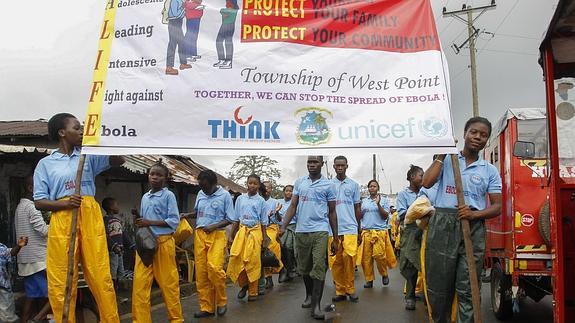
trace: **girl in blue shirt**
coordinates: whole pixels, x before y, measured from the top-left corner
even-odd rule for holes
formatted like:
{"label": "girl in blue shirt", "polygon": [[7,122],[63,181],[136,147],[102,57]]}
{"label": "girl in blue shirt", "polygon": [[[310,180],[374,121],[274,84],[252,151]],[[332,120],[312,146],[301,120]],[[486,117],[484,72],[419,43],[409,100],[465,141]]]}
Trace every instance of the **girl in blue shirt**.
{"label": "girl in blue shirt", "polygon": [[266,232],[266,227],[268,223],[268,216],[265,211],[265,200],[258,193],[261,182],[259,176],[253,174],[248,177],[247,182],[248,192],[238,197],[235,204],[235,217],[231,235],[233,242],[231,245],[229,262],[227,272],[228,277],[234,282],[238,282],[241,289],[238,295],[238,299],[243,299],[249,291],[248,301],[253,301],[257,300],[258,292],[258,281],[261,276],[261,253],[262,247],[267,247],[270,242]]}
{"label": "girl in blue shirt", "polygon": [[[423,178],[423,187],[430,188],[437,183],[438,191],[434,203],[436,212],[429,221],[425,254],[425,262],[428,302],[431,308],[433,322],[449,322],[451,314],[451,304],[457,290],[458,313],[458,322],[474,322],[469,276],[460,221],[462,219],[469,220],[475,261],[479,280],[483,261],[485,246],[485,233],[484,220],[499,216],[501,208],[501,179],[496,168],[480,157],[479,153],[485,146],[491,134],[491,124],[486,118],[475,117],[468,120],[464,128],[464,147],[457,157],[460,166],[465,200],[465,205],[458,205],[451,159],[443,155],[439,155],[428,168]],[[490,204],[486,204],[488,197]]]}
{"label": "girl in blue shirt", "polygon": [[155,279],[161,289],[167,311],[169,322],[184,322],[180,301],[179,277],[175,259],[175,241],[173,235],[180,221],[177,203],[175,196],[165,185],[169,177],[169,170],[163,163],[157,163],[150,168],[148,176],[150,191],[144,194],[141,201],[141,216],[134,212],[137,217],[135,221],[136,226],[140,228],[149,227],[156,238],[157,245],[152,264],[147,267],[136,253],[132,297],[132,310],[134,322],[152,322],[150,297],[152,284]]}
{"label": "girl in blue shirt", "polygon": [[[95,192],[95,176],[113,166],[118,166],[124,163],[123,157],[86,155],[81,182],[76,184],[76,174],[81,154],[82,128],[80,123],[72,114],[61,113],[53,116],[48,123],[48,131],[50,139],[58,142],[58,148],[38,163],[34,173],[34,198],[36,210],[52,211],[48,235],[46,264],[47,268],[48,292],[49,301],[56,321],[61,321],[63,316],[67,274],[68,270],[68,251],[70,244],[70,230],[73,209],[78,209],[78,221],[71,291],[72,291],[68,316],[71,319],[75,317],[75,307],[78,273],[78,261],[82,262],[83,273],[87,283],[98,304],[99,317],[102,322],[119,322],[115,293],[111,277],[105,228],[100,207],[94,198]],[[80,195],[75,194],[75,185],[81,185]]]}
{"label": "girl in blue shirt", "polygon": [[370,180],[368,184],[369,197],[362,199],[361,206],[361,213],[362,243],[360,247],[361,257],[360,259],[366,282],[363,288],[373,288],[373,281],[375,277],[373,267],[374,259],[378,270],[382,278],[383,285],[388,285],[389,281],[387,269],[395,267],[397,262],[388,232],[389,224],[389,207],[386,200],[381,198],[379,194],[379,183],[375,180]]}

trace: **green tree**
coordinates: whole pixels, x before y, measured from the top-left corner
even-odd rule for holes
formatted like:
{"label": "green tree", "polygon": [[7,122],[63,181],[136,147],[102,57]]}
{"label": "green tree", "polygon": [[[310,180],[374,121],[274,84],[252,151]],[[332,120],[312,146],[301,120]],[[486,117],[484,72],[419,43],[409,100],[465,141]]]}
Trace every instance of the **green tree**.
{"label": "green tree", "polygon": [[277,161],[266,156],[240,156],[235,160],[230,172],[228,173],[228,177],[232,180],[241,185],[245,185],[249,175],[256,174],[260,177],[262,181],[271,181],[273,185],[274,189],[271,197],[278,198],[282,196],[282,192],[277,183],[281,176],[281,173]]}

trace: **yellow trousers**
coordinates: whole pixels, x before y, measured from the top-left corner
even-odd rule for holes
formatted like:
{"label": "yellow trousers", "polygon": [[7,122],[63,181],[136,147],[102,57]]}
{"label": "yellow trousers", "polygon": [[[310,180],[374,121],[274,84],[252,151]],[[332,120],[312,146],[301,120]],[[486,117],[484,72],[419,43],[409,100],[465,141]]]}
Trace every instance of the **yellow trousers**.
{"label": "yellow trousers", "polygon": [[234,282],[238,282],[239,286],[243,287],[249,284],[249,296],[257,296],[257,291],[258,281],[261,275],[261,247],[263,238],[261,225],[257,225],[251,228],[245,226],[240,224],[238,231],[235,237],[230,250],[230,254],[227,272],[228,277]]}
{"label": "yellow trousers", "polygon": [[[97,303],[101,322],[119,322],[115,293],[111,277],[106,234],[100,207],[92,196],[83,196],[81,205],[78,211],[78,218],[77,233],[74,254],[73,279],[71,288],[72,292],[68,316],[68,322],[75,323],[75,311],[78,275],[78,262],[81,262],[85,279]],[[56,321],[61,323],[63,312],[67,272],[68,272],[68,252],[70,245],[70,234],[72,210],[53,211],[51,218],[48,235],[46,264],[47,268],[48,292],[49,301]]]}
{"label": "yellow trousers", "polygon": [[[337,253],[333,256],[329,254],[328,261],[329,267],[331,269],[337,295],[355,294],[355,289],[354,276],[355,272],[356,258],[358,250],[358,239],[357,235],[344,235],[340,237],[340,244]],[[328,246],[331,246],[334,237],[329,237]]]}
{"label": "yellow trousers", "polygon": [[393,268],[398,264],[391,243],[387,230],[362,230],[362,243],[359,248],[358,259],[358,265],[361,265],[366,281],[373,281],[375,278],[373,267],[374,260],[381,276],[388,276],[387,268]]}
{"label": "yellow trousers", "polygon": [[145,266],[137,253],[136,254],[134,280],[133,278],[132,306],[133,322],[140,322],[151,323],[151,306],[150,299],[152,284],[155,279],[161,290],[167,310],[169,322],[184,322],[180,300],[179,277],[175,259],[175,241],[172,235],[165,235],[157,237],[157,249],[152,263],[149,267]]}
{"label": "yellow trousers", "polygon": [[267,234],[271,241],[268,248],[272,251],[280,263],[280,267],[270,268],[265,268],[265,277],[271,277],[273,272],[278,274],[283,267],[283,263],[281,261],[281,247],[280,243],[278,239],[279,230],[279,226],[276,224],[270,224],[266,229]]}
{"label": "yellow trousers", "polygon": [[221,307],[227,304],[226,288],[225,284],[226,276],[224,269],[224,263],[226,243],[226,232],[220,230],[209,233],[204,232],[201,228],[195,231],[194,246],[194,250],[196,281],[196,285],[199,299],[200,311],[214,313],[216,306]]}

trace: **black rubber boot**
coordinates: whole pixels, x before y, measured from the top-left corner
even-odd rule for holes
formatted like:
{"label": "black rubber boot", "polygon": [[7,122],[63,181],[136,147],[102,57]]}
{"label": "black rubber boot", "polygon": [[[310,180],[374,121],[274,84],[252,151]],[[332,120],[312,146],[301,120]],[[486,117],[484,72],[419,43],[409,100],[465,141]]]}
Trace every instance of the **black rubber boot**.
{"label": "black rubber boot", "polygon": [[280,283],[284,283],[292,280],[292,279],[289,274],[292,269],[291,256],[290,250],[286,248],[282,248],[281,253],[282,258],[282,262],[284,266],[280,272],[278,282]]}
{"label": "black rubber boot", "polygon": [[309,276],[304,274],[303,279],[305,285],[306,293],[306,297],[304,301],[301,306],[303,307],[301,308],[311,308],[312,302],[313,283],[313,279]]}
{"label": "black rubber boot", "polygon": [[312,305],[311,315],[314,319],[319,320],[325,320],[325,314],[321,307],[321,301],[323,293],[324,285],[325,281],[321,280],[313,279]]}

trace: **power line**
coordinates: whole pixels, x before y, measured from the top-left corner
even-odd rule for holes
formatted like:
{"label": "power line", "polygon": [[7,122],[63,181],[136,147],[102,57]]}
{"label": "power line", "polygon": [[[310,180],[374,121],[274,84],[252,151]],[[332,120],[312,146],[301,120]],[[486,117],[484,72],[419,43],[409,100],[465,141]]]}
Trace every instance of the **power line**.
{"label": "power line", "polygon": [[[520,0],[516,0],[516,1],[514,4],[503,19],[496,28],[494,32],[493,31],[493,36],[497,35],[498,30],[499,30],[516,7],[518,5],[519,1]],[[478,51],[477,56],[479,56],[483,50],[485,50],[489,43],[494,37],[490,38],[492,39],[487,40],[486,44]]]}

